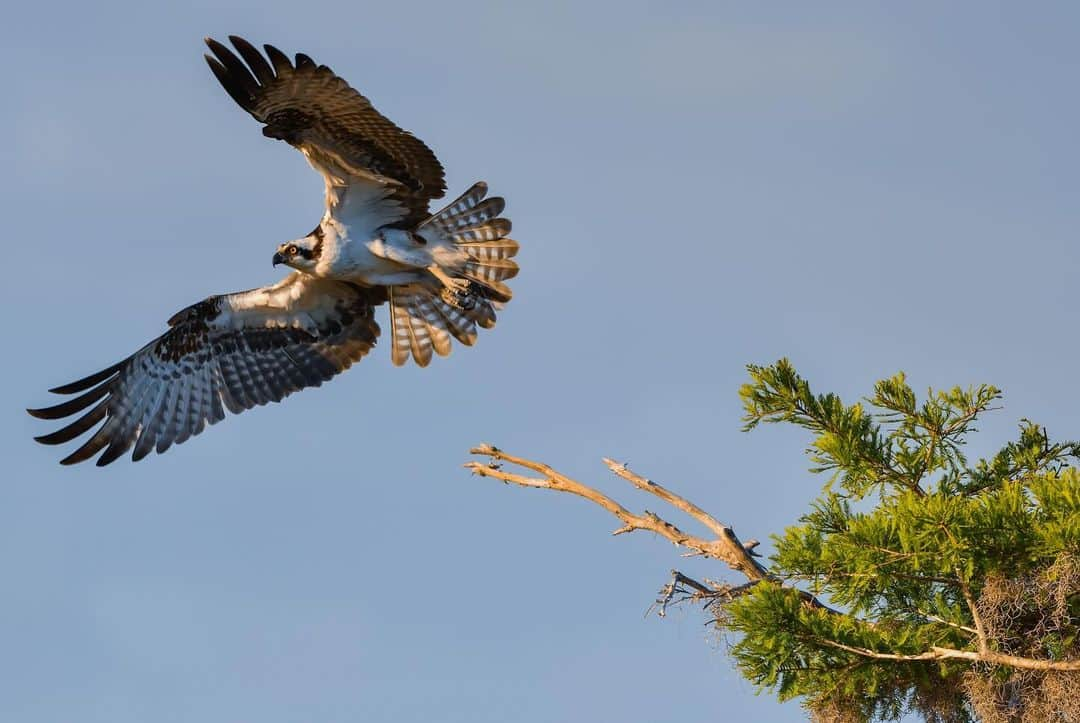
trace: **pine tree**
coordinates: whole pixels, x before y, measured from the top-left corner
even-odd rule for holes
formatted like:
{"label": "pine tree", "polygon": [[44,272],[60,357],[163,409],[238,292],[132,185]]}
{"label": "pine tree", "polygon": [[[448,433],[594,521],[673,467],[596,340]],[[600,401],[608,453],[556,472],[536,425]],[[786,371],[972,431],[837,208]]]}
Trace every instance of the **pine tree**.
{"label": "pine tree", "polygon": [[[785,359],[769,367],[749,367],[751,382],[741,388],[747,430],[765,422],[797,424],[814,434],[809,451],[814,472],[829,475],[822,494],[802,521],[777,538],[771,579],[723,608],[723,624],[742,635],[731,651],[745,677],[786,699],[801,695],[822,720],[891,720],[912,709],[931,721],[1000,720],[1080,720],[1080,471],[1069,463],[1080,457],[1080,444],[1051,442],[1044,429],[1024,419],[1018,438],[989,459],[970,464],[962,450],[976,420],[1001,396],[992,386],[929,393],[921,405],[902,374],[878,382],[867,404],[845,405],[835,394],[816,395]],[[793,583],[830,602],[831,609],[803,605]]]}
{"label": "pine tree", "polygon": [[[750,380],[741,390],[747,431],[764,422],[793,424],[810,431],[812,472],[826,476],[821,494],[801,521],[773,538],[776,550],[766,567],[751,556],[755,542],[741,543],[730,528],[682,497],[610,460],[605,460],[615,474],[668,502],[710,528],[715,540],[690,535],[652,513],[636,515],[605,495],[540,464],[485,445],[473,451],[492,458],[491,464],[470,463],[474,472],[514,483],[571,492],[601,504],[624,523],[617,533],[647,528],[688,549],[724,562],[747,578],[742,584],[703,584],[677,572],[659,600],[661,611],[676,598],[702,601],[717,626],[732,637],[730,652],[744,677],[783,700],[799,697],[817,721],[891,721],[914,711],[928,721],[1080,721],[1080,468],[1080,443],[1051,441],[1042,427],[1023,419],[1018,438],[990,458],[970,463],[962,451],[974,425],[1002,396],[993,386],[931,392],[920,402],[902,374],[878,382],[865,402],[848,405],[834,394],[815,395],[786,359],[769,366],[749,366]],[[505,461],[541,474],[530,478],[502,470]]]}

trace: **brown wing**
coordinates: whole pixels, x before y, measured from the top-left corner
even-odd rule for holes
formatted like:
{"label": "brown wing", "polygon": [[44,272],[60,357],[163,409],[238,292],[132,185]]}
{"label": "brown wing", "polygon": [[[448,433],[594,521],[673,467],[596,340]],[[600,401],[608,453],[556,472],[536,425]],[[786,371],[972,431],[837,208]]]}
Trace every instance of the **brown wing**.
{"label": "brown wing", "polygon": [[368,99],[355,90],[325,65],[318,65],[305,54],[297,53],[294,62],[272,45],[264,45],[266,57],[241,37],[228,36],[241,58],[224,45],[210,38],[205,41],[214,56],[205,56],[212,71],[232,98],[264,125],[263,134],[269,137],[284,140],[302,151],[313,165],[326,175],[328,184],[378,180],[395,182],[404,188],[398,194],[416,217],[427,211],[428,201],[442,196],[445,191],[444,170],[434,153],[418,138],[397,126],[376,110]]}
{"label": "brown wing", "polygon": [[86,461],[104,450],[96,465],[107,465],[134,447],[132,459],[138,461],[155,449],[160,454],[224,418],[226,409],[234,413],[281,399],[306,387],[319,386],[363,357],[375,343],[380,330],[373,318],[374,304],[385,300],[385,291],[364,289],[343,283],[311,280],[296,273],[276,285],[246,292],[212,297],[181,311],[170,320],[170,329],[127,359],[78,381],[50,390],[61,395],[79,395],[55,406],[27,411],[36,418],[52,420],[75,416],[75,420],[55,432],[35,438],[47,446],[65,443],[101,425],[78,449],[60,461],[63,465]]}

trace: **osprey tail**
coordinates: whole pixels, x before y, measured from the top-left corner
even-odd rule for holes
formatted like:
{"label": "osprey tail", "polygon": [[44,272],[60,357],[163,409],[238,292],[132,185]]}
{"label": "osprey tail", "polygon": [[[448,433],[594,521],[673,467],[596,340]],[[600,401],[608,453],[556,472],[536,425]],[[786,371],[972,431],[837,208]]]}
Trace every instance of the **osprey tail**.
{"label": "osprey tail", "polygon": [[411,355],[419,366],[424,367],[430,362],[433,351],[441,356],[450,354],[451,336],[467,346],[474,344],[477,337],[476,327],[491,328],[497,323],[495,311],[511,300],[512,292],[504,282],[518,274],[518,265],[512,259],[518,251],[519,244],[506,236],[511,231],[511,221],[500,216],[506,204],[502,197],[485,198],[488,184],[479,181],[458,198],[420,224],[417,233],[451,243],[468,257],[460,269],[448,273],[468,282],[468,293],[456,296],[444,289],[415,284],[390,287],[389,298],[392,332],[391,358],[395,365],[403,365]]}

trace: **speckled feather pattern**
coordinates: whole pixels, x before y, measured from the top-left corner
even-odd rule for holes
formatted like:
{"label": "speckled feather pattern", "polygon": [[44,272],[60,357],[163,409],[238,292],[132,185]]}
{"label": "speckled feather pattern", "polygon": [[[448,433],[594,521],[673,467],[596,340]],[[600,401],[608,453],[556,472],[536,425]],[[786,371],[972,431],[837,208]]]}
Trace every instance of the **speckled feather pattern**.
{"label": "speckled feather pattern", "polygon": [[60,393],[83,393],[68,402],[29,412],[42,419],[56,419],[80,415],[66,427],[37,439],[44,444],[62,444],[101,424],[93,436],[61,462],[67,465],[87,460],[102,452],[96,463],[105,466],[133,448],[132,459],[139,460],[155,449],[159,453],[192,437],[225,417],[225,409],[235,413],[281,399],[303,388],[321,385],[359,360],[373,347],[380,332],[374,318],[374,304],[384,301],[382,290],[368,290],[340,283],[315,280],[296,274],[275,287],[277,301],[288,300],[282,307],[245,305],[252,292],[213,297],[189,307],[172,318],[171,329],[124,361],[90,377],[54,390]]}

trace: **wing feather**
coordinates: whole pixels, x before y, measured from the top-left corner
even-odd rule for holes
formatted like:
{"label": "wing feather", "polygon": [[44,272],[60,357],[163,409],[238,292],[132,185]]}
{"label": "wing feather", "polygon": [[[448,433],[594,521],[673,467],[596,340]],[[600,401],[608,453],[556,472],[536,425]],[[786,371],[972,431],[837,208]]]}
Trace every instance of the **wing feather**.
{"label": "wing feather", "polygon": [[312,59],[307,55],[299,52],[295,54],[295,66],[297,71],[300,72],[316,69],[316,65]]}
{"label": "wing feather", "polygon": [[106,426],[110,426],[109,444],[100,459],[101,464],[105,465],[119,457],[133,445],[136,439],[133,435],[154,398],[155,386],[153,379],[146,375],[141,375],[133,380],[132,389],[129,393],[131,402],[106,422]]}
{"label": "wing feather", "polygon": [[273,45],[264,45],[265,58],[244,38],[229,36],[236,53],[210,37],[205,42],[211,53],[205,56],[208,65],[227,93],[244,109],[264,125],[263,135],[284,140],[303,152],[307,159],[326,178],[328,207],[338,203],[341,188],[357,184],[382,186],[401,208],[402,222],[418,223],[427,217],[428,202],[445,192],[444,169],[433,152],[420,139],[394,124],[375,109],[371,102],[325,65],[320,65],[303,53],[296,53],[294,62]]}
{"label": "wing feather", "polygon": [[170,387],[166,385],[158,385],[157,393],[145,417],[144,423],[137,440],[133,452],[132,459],[137,461],[143,458],[153,450],[160,431],[161,420],[164,409],[167,403]]}
{"label": "wing feather", "polygon": [[241,55],[243,59],[254,74],[259,84],[267,84],[272,83],[275,77],[275,73],[272,67],[258,50],[246,40],[238,36],[229,36],[229,40]]}
{"label": "wing feather", "polygon": [[222,355],[219,368],[224,385],[223,401],[230,412],[238,414],[253,405],[245,400],[249,399],[246,394],[234,359],[229,356]]}
{"label": "wing feather", "polygon": [[104,419],[107,411],[108,399],[102,399],[94,409],[70,424],[50,434],[34,437],[35,441],[47,445],[55,445],[64,443],[72,440],[84,433]]}
{"label": "wing feather", "polygon": [[75,398],[53,406],[38,409],[28,410],[31,415],[41,419],[49,420],[63,418],[81,411],[103,397],[108,393],[108,389],[99,387],[90,390]]}
{"label": "wing feather", "polygon": [[[263,47],[274,68],[274,71],[277,76],[286,76],[294,70],[292,63],[286,55],[276,47],[266,43]],[[234,41],[234,36],[230,36],[230,40]]]}
{"label": "wing feather", "polygon": [[223,418],[227,409],[234,413],[283,398],[301,389],[322,384],[364,356],[375,343],[380,331],[373,317],[375,304],[385,301],[385,291],[294,275],[271,287],[210,298],[174,315],[168,331],[119,364],[57,389],[80,396],[50,407],[28,410],[35,417],[50,420],[77,417],[59,429],[36,439],[46,445],[62,444],[98,427],[84,443],[62,460],[63,465],[78,463],[96,456],[99,467],[110,463],[134,447],[132,460],[140,460],[154,450],[160,453],[191,438]]}
{"label": "wing feather", "polygon": [[125,360],[70,384],[68,384],[48,390],[52,393],[67,395],[87,390],[115,374],[123,367],[127,360]]}
{"label": "wing feather", "polygon": [[164,385],[167,389],[167,399],[158,418],[156,437],[154,448],[158,454],[164,453],[172,443],[173,431],[177,409],[184,385],[179,383]]}

